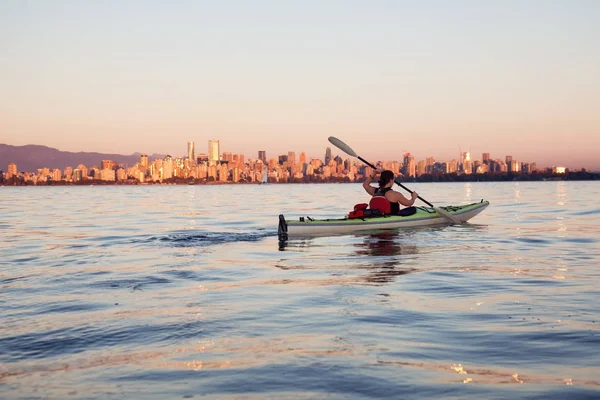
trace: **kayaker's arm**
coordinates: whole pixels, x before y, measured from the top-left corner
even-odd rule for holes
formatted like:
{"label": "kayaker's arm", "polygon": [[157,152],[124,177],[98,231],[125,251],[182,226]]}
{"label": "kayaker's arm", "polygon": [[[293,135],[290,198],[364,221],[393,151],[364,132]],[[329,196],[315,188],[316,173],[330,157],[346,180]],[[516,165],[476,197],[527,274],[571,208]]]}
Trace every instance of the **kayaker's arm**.
{"label": "kayaker's arm", "polygon": [[376,188],[370,185],[371,183],[374,179],[376,175],[377,171],[375,171],[370,175],[369,175],[363,183],[363,187],[367,193],[372,196],[375,194]]}
{"label": "kayaker's arm", "polygon": [[386,198],[391,202],[397,202],[404,206],[412,206],[415,202],[418,197],[418,195],[416,192],[412,192],[411,199],[407,199],[405,196],[398,192],[394,191],[390,191],[386,193]]}

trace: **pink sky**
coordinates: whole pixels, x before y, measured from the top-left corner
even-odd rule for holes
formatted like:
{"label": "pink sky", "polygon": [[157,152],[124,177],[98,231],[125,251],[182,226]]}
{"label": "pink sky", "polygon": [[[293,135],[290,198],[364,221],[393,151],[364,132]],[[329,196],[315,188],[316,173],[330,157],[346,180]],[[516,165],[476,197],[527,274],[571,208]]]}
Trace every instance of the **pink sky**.
{"label": "pink sky", "polygon": [[56,1],[51,4],[10,1],[0,4],[0,53],[5,56],[0,64],[0,76],[6,77],[0,98],[0,142],[13,145],[40,144],[70,151],[93,151],[128,154],[133,152],[185,154],[187,141],[194,141],[199,152],[206,151],[208,139],[220,139],[222,150],[256,157],[258,150],[266,150],[269,157],[293,151],[323,158],[328,136],[336,136],[351,145],[364,159],[393,161],[409,150],[417,160],[430,156],[445,162],[470,149],[476,160],[484,151],[501,160],[508,154],[520,161],[537,162],[539,167],[557,165],[600,170],[600,111],[600,26],[600,3],[592,1],[564,2],[505,2],[498,4],[434,2],[420,5],[411,3],[311,2],[288,4],[262,0],[251,5],[239,2],[154,4],[131,2],[80,3]]}

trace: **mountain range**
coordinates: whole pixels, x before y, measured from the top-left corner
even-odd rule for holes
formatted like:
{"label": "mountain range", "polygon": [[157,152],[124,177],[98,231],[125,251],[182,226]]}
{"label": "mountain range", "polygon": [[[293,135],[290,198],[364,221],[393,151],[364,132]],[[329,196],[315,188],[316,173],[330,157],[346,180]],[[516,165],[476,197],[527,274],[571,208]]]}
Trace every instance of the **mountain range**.
{"label": "mountain range", "polygon": [[[50,147],[38,145],[15,146],[4,144],[0,144],[0,170],[6,171],[9,163],[15,163],[19,172],[36,172],[39,168],[63,169],[69,166],[75,168],[80,164],[90,167],[95,165],[100,166],[102,160],[112,160],[119,164],[123,164],[129,167],[140,161],[140,153],[135,153],[130,155],[110,154],[91,152],[73,152],[63,151]],[[153,159],[165,157],[163,155],[153,154],[147,156],[150,163]]]}

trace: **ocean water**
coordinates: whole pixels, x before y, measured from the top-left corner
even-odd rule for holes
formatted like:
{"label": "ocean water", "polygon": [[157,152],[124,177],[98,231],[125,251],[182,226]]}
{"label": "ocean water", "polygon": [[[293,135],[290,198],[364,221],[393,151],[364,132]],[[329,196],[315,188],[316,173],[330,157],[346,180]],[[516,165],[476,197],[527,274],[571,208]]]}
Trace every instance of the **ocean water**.
{"label": "ocean water", "polygon": [[435,205],[463,204],[486,199],[492,204],[466,225],[278,241],[276,216],[340,217],[366,198],[360,184],[178,186],[0,187],[0,399],[160,399],[209,398],[227,399],[346,398],[536,398],[553,399],[600,398],[600,182],[551,182],[408,184]]}

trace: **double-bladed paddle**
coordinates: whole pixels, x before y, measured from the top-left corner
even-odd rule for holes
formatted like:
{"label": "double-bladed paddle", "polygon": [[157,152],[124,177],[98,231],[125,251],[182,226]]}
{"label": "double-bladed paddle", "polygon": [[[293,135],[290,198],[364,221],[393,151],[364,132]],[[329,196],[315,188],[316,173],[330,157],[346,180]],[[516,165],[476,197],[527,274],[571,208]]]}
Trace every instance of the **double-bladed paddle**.
{"label": "double-bladed paddle", "polygon": [[[361,157],[349,146],[339,139],[332,137],[328,137],[329,142],[347,154],[358,159],[367,165],[376,170],[377,168],[372,164]],[[435,207],[430,203],[426,200],[419,196],[418,195],[418,199],[419,199],[432,208],[439,214],[446,219],[451,222],[455,224],[462,224],[462,222],[454,216],[447,211],[439,207]],[[412,194],[413,192],[401,183],[397,177],[394,181],[395,183],[407,191]]]}

